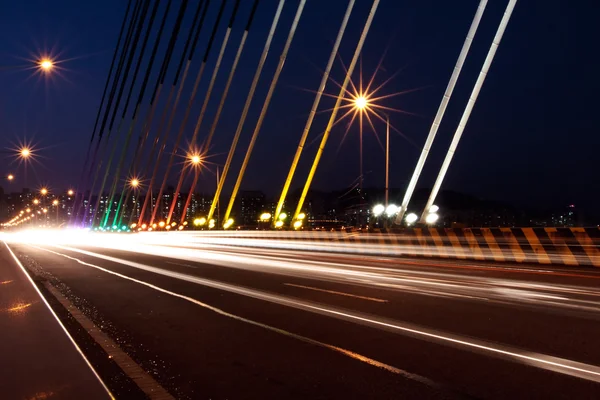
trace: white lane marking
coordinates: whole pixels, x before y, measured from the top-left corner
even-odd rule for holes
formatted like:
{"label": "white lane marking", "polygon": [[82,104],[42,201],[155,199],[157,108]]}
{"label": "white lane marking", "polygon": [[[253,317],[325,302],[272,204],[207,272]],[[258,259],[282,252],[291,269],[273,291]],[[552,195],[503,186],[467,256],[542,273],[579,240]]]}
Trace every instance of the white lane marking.
{"label": "white lane marking", "polygon": [[[55,246],[62,249],[79,253],[167,276],[259,299],[284,305],[295,308],[307,310],[347,320],[356,321],[377,327],[381,327],[443,342],[460,345],[473,349],[521,361],[529,365],[593,381],[600,382],[600,367],[575,361],[533,352],[529,352],[504,346],[500,348],[494,347],[490,344],[483,341],[468,340],[458,335],[446,335],[419,327],[412,327],[406,323],[402,325],[393,320],[393,323],[364,316],[317,305],[297,299],[227,284],[219,282],[164,270],[146,265],[83,250],[59,246]],[[149,283],[126,276],[54,251],[31,245],[33,247],[63,256],[102,270],[176,296],[184,298],[184,296],[163,289]],[[197,302],[209,308],[232,316],[236,318],[242,318],[203,303]]]}
{"label": "white lane marking", "polygon": [[166,261],[166,263],[173,265],[181,266],[186,267],[193,268],[197,268],[199,267],[188,264],[174,262]]}
{"label": "white lane marking", "polygon": [[330,290],[313,287],[307,286],[288,283],[284,283],[284,285],[293,287],[302,288],[310,290],[322,292],[356,298],[371,301],[382,303],[387,303],[388,300],[370,297],[363,296],[342,292]]}
{"label": "white lane marking", "polygon": [[152,400],[166,400],[175,398],[170,394],[154,379],[121,349],[119,345],[103,332],[70,301],[65,297],[55,288],[46,282],[44,285],[68,311],[74,318],[102,348],[130,379]]}
{"label": "white lane marking", "polygon": [[86,357],[83,352],[77,344],[74,339],[67,330],[38,288],[31,277],[15,254],[5,241],[3,241],[6,247],[16,263],[27,278],[32,286],[66,335],[82,358],[111,399],[115,400],[115,398],[111,392],[102,380],[90,362]]}
{"label": "white lane marking", "polygon": [[427,378],[398,368],[345,349],[300,335],[278,328],[249,319],[233,314],[188,296],[173,292],[147,282],[133,278],[81,260],[76,258],[44,248],[32,245],[32,247],[58,255],[77,262],[80,264],[95,268],[102,271],[142,285],[163,293],[188,301],[221,315],[227,317],[256,326],[311,344],[329,349],[357,360],[419,382],[428,386],[439,388],[439,385]]}

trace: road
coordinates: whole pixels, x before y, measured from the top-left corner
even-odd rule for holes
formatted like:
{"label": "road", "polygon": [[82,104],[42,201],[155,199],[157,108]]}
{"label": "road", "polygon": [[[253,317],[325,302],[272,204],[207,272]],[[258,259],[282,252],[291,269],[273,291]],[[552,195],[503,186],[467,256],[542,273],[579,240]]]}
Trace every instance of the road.
{"label": "road", "polygon": [[[598,398],[600,391],[600,347],[597,343],[600,323],[600,272],[591,268],[559,268],[446,260],[360,256],[352,254],[211,244],[182,240],[139,241],[125,235],[116,240],[79,240],[59,242],[8,240],[9,245],[47,297],[116,398],[146,398],[152,385],[180,399],[241,399],[270,398],[317,399],[478,398],[495,399],[518,398]],[[146,373],[148,380],[141,384],[135,371],[114,364],[125,355]],[[87,334],[73,314],[82,314],[103,336]],[[112,339],[117,356],[100,348],[97,343]]]}

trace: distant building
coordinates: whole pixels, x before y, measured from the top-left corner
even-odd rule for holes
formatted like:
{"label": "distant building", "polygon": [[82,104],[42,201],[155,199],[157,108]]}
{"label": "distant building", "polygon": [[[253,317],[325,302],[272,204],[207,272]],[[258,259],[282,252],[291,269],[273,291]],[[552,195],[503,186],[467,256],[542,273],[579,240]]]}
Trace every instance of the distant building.
{"label": "distant building", "polygon": [[259,216],[265,211],[266,204],[264,192],[258,191],[240,191],[238,198],[239,206],[237,214],[236,223],[238,225],[258,225]]}

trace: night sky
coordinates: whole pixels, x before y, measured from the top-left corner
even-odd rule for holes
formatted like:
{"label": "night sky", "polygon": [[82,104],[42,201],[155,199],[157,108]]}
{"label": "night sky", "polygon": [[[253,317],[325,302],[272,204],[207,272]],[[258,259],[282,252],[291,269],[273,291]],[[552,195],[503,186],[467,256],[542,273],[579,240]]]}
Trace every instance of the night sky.
{"label": "night sky", "polygon": [[[557,207],[572,203],[590,210],[597,205],[600,192],[597,156],[600,143],[597,119],[600,61],[597,45],[599,1],[564,2],[551,0],[523,0],[518,2],[443,187],[523,206]],[[0,66],[23,65],[47,52],[59,62],[60,70],[50,78],[38,76],[30,69],[0,69],[0,134],[4,147],[10,148],[25,140],[32,142],[40,155],[24,182],[24,172],[4,151],[0,158],[0,173],[12,172],[18,177],[8,190],[47,185],[58,190],[77,185],[127,1],[4,1],[0,15]],[[373,84],[378,85],[400,71],[379,93],[389,94],[416,89],[381,103],[407,113],[391,112],[392,125],[404,134],[392,133],[391,186],[404,188],[411,174],[479,1],[382,0],[362,54],[362,76],[368,81],[384,57]],[[274,196],[281,188],[317,88],[347,3],[341,0],[308,0],[241,189],[259,189]],[[213,164],[201,179],[200,190],[213,193],[215,165],[224,163],[276,6],[276,0],[261,1],[211,149],[210,160]],[[461,115],[508,0],[490,0],[418,187],[431,186]],[[358,176],[358,124],[354,125],[342,143],[346,123],[340,123],[333,131],[313,186],[319,189],[341,189],[351,186]],[[233,164],[227,187],[232,186],[272,77],[298,2],[287,0]],[[202,140],[208,131],[252,4],[251,0],[243,0],[200,134]],[[370,128],[365,124],[365,186],[384,186],[384,151]],[[372,1],[357,0],[340,52],[341,62],[349,63]],[[213,0],[181,102],[173,130],[177,130],[220,3]],[[329,115],[322,112],[316,119],[293,187],[301,187]],[[221,25],[185,132],[190,139],[224,32]],[[191,0],[167,80],[169,86],[197,3]],[[174,1],[160,53],[162,58],[180,1]],[[338,60],[331,75],[336,81],[343,80],[343,64]],[[375,124],[380,140],[384,142],[385,124]],[[332,98],[321,101],[320,111],[332,107]],[[143,99],[141,115],[146,116],[149,98]],[[325,91],[334,94],[339,90],[331,81]],[[234,1],[228,1],[225,18],[229,19]],[[160,65],[155,65],[151,78],[152,87]],[[166,96],[165,90],[158,108],[161,112]],[[159,16],[167,2],[161,1]],[[353,81],[359,82],[358,67]],[[138,122],[135,139],[142,127]],[[140,77],[133,94],[136,98]]]}

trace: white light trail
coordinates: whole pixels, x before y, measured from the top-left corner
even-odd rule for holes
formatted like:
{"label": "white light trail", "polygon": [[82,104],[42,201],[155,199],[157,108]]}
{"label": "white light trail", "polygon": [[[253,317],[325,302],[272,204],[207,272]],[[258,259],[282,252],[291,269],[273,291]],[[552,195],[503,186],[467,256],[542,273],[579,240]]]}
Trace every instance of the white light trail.
{"label": "white light trail", "polygon": [[[131,261],[79,249],[60,246],[55,246],[66,251],[70,251],[113,262],[169,277],[226,291],[237,294],[294,308],[313,312],[332,317],[346,320],[409,335],[420,339],[445,344],[457,345],[461,348],[519,362],[539,368],[556,372],[600,383],[600,367],[571,360],[523,350],[504,345],[489,343],[485,341],[437,331],[404,322],[396,321],[356,312],[347,311],[328,306],[263,291],[238,286],[162,269]],[[306,338],[254,321],[230,313],[190,297],[179,294],[142,280],[133,278],[61,253],[35,246],[38,249],[59,255],[77,262],[143,285],[173,296],[178,297],[202,306],[220,314],[248,323],[289,335],[330,348],[335,349],[335,347]],[[427,378],[419,377],[428,381]]]}

